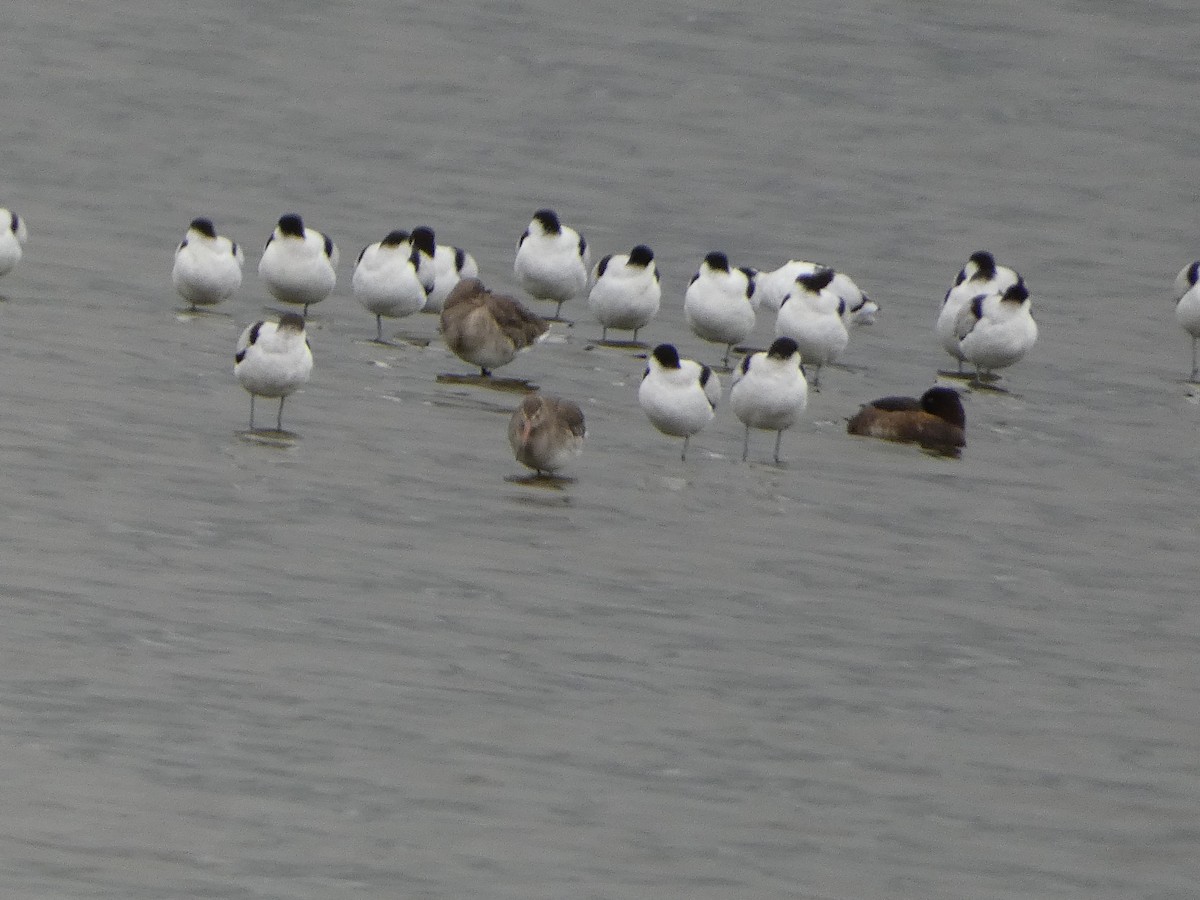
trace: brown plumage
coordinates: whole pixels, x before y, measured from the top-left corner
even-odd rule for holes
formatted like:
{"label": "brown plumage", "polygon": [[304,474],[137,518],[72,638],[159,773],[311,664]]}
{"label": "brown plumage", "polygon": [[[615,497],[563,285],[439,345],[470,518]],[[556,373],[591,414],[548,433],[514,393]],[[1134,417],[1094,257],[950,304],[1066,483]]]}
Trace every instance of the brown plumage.
{"label": "brown plumage", "polygon": [[527,395],[511,417],[508,432],[509,441],[517,461],[541,474],[554,472],[580,453],[586,432],[583,414],[579,406],[572,401],[539,393]]}
{"label": "brown plumage", "polygon": [[549,329],[548,324],[512,297],[491,292],[476,278],[461,279],[448,296],[440,316],[440,326],[443,337],[449,349],[466,362],[479,366],[483,376],[491,376],[491,369],[510,363],[518,352],[539,341]]}
{"label": "brown plumage", "polygon": [[935,387],[925,392],[920,399],[909,397],[884,397],[865,405],[849,420],[847,429],[850,434],[880,438],[893,441],[920,443],[924,448],[952,453],[965,445],[965,414],[958,393],[951,388]]}

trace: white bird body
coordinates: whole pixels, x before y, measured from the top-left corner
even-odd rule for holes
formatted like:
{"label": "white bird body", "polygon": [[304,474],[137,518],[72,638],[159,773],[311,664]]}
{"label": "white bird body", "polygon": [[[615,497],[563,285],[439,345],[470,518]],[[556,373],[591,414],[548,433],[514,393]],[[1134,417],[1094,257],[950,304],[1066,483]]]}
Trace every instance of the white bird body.
{"label": "white bird body", "polygon": [[562,304],[584,294],[587,289],[590,254],[586,241],[575,229],[562,224],[555,212],[549,209],[538,210],[518,242],[514,264],[514,274],[522,288],[534,298],[557,303],[556,316],[560,315]]}
{"label": "white bird body", "polygon": [[778,337],[767,351],[748,355],[734,371],[729,403],[734,413],[746,428],[743,456],[744,461],[748,454],[750,428],[776,431],[775,462],[779,463],[779,446],[783,431],[792,426],[806,409],[808,396],[807,382],[801,367],[801,356],[796,341],[787,337]]}
{"label": "white bird body", "polygon": [[[798,276],[812,274],[831,267],[809,261],[791,260],[771,272],[761,272],[756,276],[755,303],[759,309],[767,309],[777,312],[792,289]],[[864,293],[854,280],[841,271],[834,270],[834,276],[828,288],[847,303],[844,315],[847,324],[862,325],[872,325],[880,309],[879,305]]]}
{"label": "white bird body", "polygon": [[192,307],[217,304],[235,293],[242,283],[244,255],[238,244],[227,237],[217,234],[211,220],[197,217],[190,224],[185,236],[176,249],[171,279],[176,290]]}
{"label": "white bird body", "polygon": [[286,313],[277,321],[259,321],[247,327],[240,335],[236,347],[234,373],[241,384],[251,395],[250,429],[254,427],[254,397],[259,396],[280,399],[277,427],[282,431],[282,412],[284,399],[308,381],[313,367],[313,357],[306,336],[304,319],[296,313]]}
{"label": "white bird body", "polygon": [[703,366],[692,360],[679,358],[676,348],[669,344],[659,344],[650,355],[638,392],[639,403],[653,425],[661,432],[670,436],[685,438],[681,459],[685,459],[689,438],[704,428],[714,417],[716,408],[720,400],[721,388],[719,377],[707,366]]}
{"label": "white bird body", "polygon": [[1023,279],[1001,292],[994,292],[982,297],[976,297],[961,310],[957,321],[956,332],[964,359],[976,366],[977,376],[1010,366],[1022,359],[1037,340],[1038,328],[1031,314],[1031,301]]}
{"label": "white bird body", "polygon": [[1178,323],[1192,338],[1192,364],[1191,379],[1194,383],[1200,374],[1197,363],[1197,343],[1200,339],[1200,286],[1197,281],[1200,277],[1200,260],[1185,266],[1180,272],[1175,281],[1175,315]]}
{"label": "white bird body", "polygon": [[588,306],[603,328],[602,340],[607,340],[607,329],[632,330],[635,342],[638,330],[650,322],[660,309],[661,287],[659,272],[650,248],[639,244],[628,254],[615,254],[604,257],[595,268],[592,287],[588,297]]}
{"label": "white bird body", "polygon": [[305,227],[300,217],[294,214],[287,214],[281,217],[266,245],[259,263],[258,272],[272,295],[279,301],[303,306],[306,314],[309,306],[323,300],[331,294],[335,286],[339,252],[332,239],[317,230]]}
{"label": "white bird body", "polygon": [[[476,260],[469,252],[454,246],[434,243],[434,252],[430,262],[426,268],[432,278],[432,287],[429,291],[425,308],[426,312],[437,313],[441,311],[449,294],[462,278],[478,278],[479,270]],[[422,228],[414,229],[415,238]]]}
{"label": "white bird body", "polygon": [[843,272],[836,271],[828,288],[845,303],[843,318],[848,325],[873,325],[880,308],[878,304],[864,293],[854,281]]}
{"label": "white bird body", "polygon": [[964,307],[979,296],[1003,291],[1020,280],[1020,276],[1011,268],[997,264],[992,254],[986,251],[979,251],[971,255],[945,296],[935,326],[935,333],[946,352],[957,360],[961,371],[962,362],[966,359],[961,350],[957,333],[958,318]]}
{"label": "white bird body", "polygon": [[397,318],[408,316],[422,310],[426,304],[425,289],[418,275],[416,252],[407,233],[394,230],[381,241],[369,245],[361,252],[352,277],[352,288],[356,298],[377,320],[377,340],[382,340],[382,317]]}
{"label": "white bird body", "polygon": [[24,246],[28,239],[28,233],[27,226],[23,218],[16,213],[4,208],[0,208],[0,276],[6,275],[15,268],[22,258]]}
{"label": "white bird body", "polygon": [[814,367],[813,388],[819,388],[820,368],[836,361],[847,346],[849,337],[843,318],[846,303],[829,288],[835,273],[827,268],[810,275],[802,275],[798,277],[792,290],[785,299],[776,318],[775,331],[777,337],[790,337],[796,342],[805,364]]}
{"label": "white bird body", "polygon": [[797,277],[801,275],[808,275],[827,267],[817,263],[799,260],[790,260],[770,272],[759,272],[756,278],[754,301],[757,308],[777,312],[785,299],[791,291]]}
{"label": "white bird body", "polygon": [[752,299],[755,292],[755,279],[752,270],[730,267],[726,254],[719,252],[709,252],[685,291],[684,304],[685,319],[693,332],[703,340],[727,346],[723,363],[728,364],[728,357],[733,345],[749,336],[755,325],[755,311]]}

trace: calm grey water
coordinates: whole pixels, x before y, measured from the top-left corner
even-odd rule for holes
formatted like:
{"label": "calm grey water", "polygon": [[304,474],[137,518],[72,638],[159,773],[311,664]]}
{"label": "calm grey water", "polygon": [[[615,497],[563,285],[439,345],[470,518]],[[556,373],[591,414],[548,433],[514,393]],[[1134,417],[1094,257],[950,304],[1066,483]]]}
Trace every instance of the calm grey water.
{"label": "calm grey water", "polygon": [[[1172,900],[1200,896],[1200,616],[1196,613],[1198,396],[1187,384],[1188,342],[1171,315],[1170,282],[1200,251],[1196,214],[1197,12],[1194,4],[1017,0],[984,4],[849,2],[715,10],[684,3],[593,2],[568,13],[551,0],[331,4],[221,0],[92,4],[10,2],[0,43],[4,135],[0,202],[25,214],[32,234],[25,261],[0,283],[0,596],[0,894],[36,898],[836,898]],[[476,255],[488,283],[510,290],[513,242],[543,204],[583,229],[599,255],[650,242],[664,270],[664,313],[643,335],[714,361],[683,325],[682,288],[706,251],[725,248],[737,263],[769,268],[795,255],[846,269],[884,306],[877,326],[859,330],[772,467],[767,433],[740,464],[741,427],[725,408],[683,463],[635,405],[641,359],[589,344],[599,333],[581,303],[563,310],[576,321],[504,370],[582,403],[590,442],[564,491],[520,486],[504,433],[514,395],[434,381],[465,367],[443,349],[428,315],[392,327],[434,339],[428,347],[369,345],[375,324],[349,295],[350,262],[391,228],[427,223]],[[985,247],[1022,271],[1033,291],[1042,340],[1003,380],[1010,392],[967,395],[969,449],[958,462],[845,436],[844,419],[870,397],[922,391],[948,361],[931,334],[941,295],[967,254]],[[338,293],[313,311],[314,380],[286,408],[295,443],[280,449],[243,440],[248,399],[231,374],[235,336],[269,301],[255,273],[261,245],[281,212],[298,211],[341,243]],[[205,214],[248,247],[244,288],[213,315],[184,316],[169,283],[172,250],[192,216]]]}

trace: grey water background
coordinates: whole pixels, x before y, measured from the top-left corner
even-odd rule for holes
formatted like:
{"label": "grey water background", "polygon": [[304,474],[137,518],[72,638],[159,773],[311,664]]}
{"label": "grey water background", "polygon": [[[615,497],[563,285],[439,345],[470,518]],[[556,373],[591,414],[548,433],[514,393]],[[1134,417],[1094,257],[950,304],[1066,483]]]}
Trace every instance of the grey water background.
{"label": "grey water background", "polygon": [[[707,9],[693,4],[522,0],[430,3],[38,2],[8,3],[0,51],[4,135],[0,199],[29,220],[27,258],[0,283],[0,523],[0,893],[29,898],[1090,898],[1193,898],[1200,895],[1200,679],[1197,602],[1197,399],[1169,292],[1177,270],[1200,253],[1196,211],[1199,13],[1191,2],[783,3]],[[563,491],[523,486],[503,435],[514,395],[435,382],[466,367],[443,350],[428,315],[390,324],[433,341],[380,348],[348,285],[357,250],[394,228],[426,223],[476,255],[487,283],[511,291],[512,246],[534,210],[546,204],[586,232],[597,256],[646,241],[659,252],[665,309],[643,335],[711,363],[720,351],[689,336],[682,319],[682,288],[706,251],[725,248],[737,264],[770,268],[791,257],[821,259],[849,271],[884,308],[876,327],[857,330],[773,467],[765,432],[742,465],[740,426],[726,407],[680,464],[677,445],[649,427],[634,399],[643,360],[589,344],[600,334],[581,302],[563,309],[576,322],[502,371],[581,402],[590,440]],[[844,435],[844,419],[872,396],[921,392],[949,362],[930,331],[942,293],[968,253],[986,247],[1027,276],[1042,339],[995,392],[966,394],[969,448],[958,462]],[[343,250],[338,291],[313,311],[314,378],[285,408],[296,441],[280,449],[243,439],[248,401],[230,371],[236,333],[270,306],[255,269],[262,244],[285,210],[330,233]],[[244,288],[213,315],[184,316],[169,281],[171,254],[191,217],[205,214],[247,247]]]}

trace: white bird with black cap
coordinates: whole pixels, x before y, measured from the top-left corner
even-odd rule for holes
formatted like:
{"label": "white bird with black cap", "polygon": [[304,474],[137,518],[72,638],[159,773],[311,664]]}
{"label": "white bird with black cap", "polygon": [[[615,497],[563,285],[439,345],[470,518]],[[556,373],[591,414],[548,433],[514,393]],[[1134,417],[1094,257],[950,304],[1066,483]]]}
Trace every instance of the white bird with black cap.
{"label": "white bird with black cap", "polygon": [[557,306],[554,318],[559,318],[564,303],[584,294],[588,284],[590,256],[586,240],[578,231],[562,223],[554,210],[546,208],[537,211],[518,241],[514,263],[514,274],[522,288],[535,299],[555,302]]}
{"label": "white bird with black cap", "polygon": [[735,415],[746,426],[742,460],[747,460],[751,428],[777,432],[773,459],[777,465],[780,461],[780,446],[783,431],[792,426],[806,409],[808,393],[807,382],[801,367],[801,355],[796,341],[788,337],[777,337],[766,352],[757,352],[746,356],[741,364],[734,370],[730,398],[730,405]]}
{"label": "white bird with black cap", "polygon": [[23,218],[8,209],[0,207],[0,277],[12,271],[22,258],[24,246],[28,239],[28,233],[27,226]]}
{"label": "white bird with black cap", "polygon": [[1192,339],[1192,364],[1190,380],[1195,383],[1200,373],[1197,362],[1197,343],[1200,339],[1200,287],[1197,282],[1200,277],[1200,260],[1183,267],[1175,282],[1175,314],[1178,322]]}
{"label": "white bird with black cap", "polygon": [[726,345],[722,364],[727,366],[734,345],[749,336],[755,325],[755,310],[752,301],[755,290],[755,273],[751,268],[732,268],[725,252],[714,251],[707,254],[685,291],[684,306],[685,318],[692,331],[704,341]]}
{"label": "white bird with black cap", "polygon": [[812,385],[814,390],[819,390],[821,368],[836,361],[848,345],[849,335],[844,322],[845,302],[829,288],[835,274],[832,269],[822,269],[812,273],[800,275],[780,307],[775,326],[776,336],[792,338],[797,344],[806,367],[812,369]]}
{"label": "white bird with black cap", "polygon": [[276,428],[282,432],[282,413],[285,399],[309,380],[313,366],[313,356],[307,339],[304,319],[297,313],[284,313],[277,322],[266,320],[256,322],[246,328],[239,337],[236,348],[234,372],[241,385],[250,393],[250,430],[254,430],[254,401],[256,396],[280,399]]}
{"label": "white bird with black cap", "polygon": [[419,256],[412,244],[409,233],[402,230],[393,230],[380,241],[367,245],[360,253],[352,278],[353,293],[362,305],[376,317],[377,327],[376,341],[382,343],[382,317],[401,318],[422,310],[426,304],[426,291],[418,275]]}
{"label": "white bird with black cap", "polygon": [[192,220],[184,237],[176,249],[172,273],[172,282],[177,292],[194,310],[199,306],[215,305],[235,293],[242,283],[244,255],[239,245],[228,237],[218,235],[211,219],[199,217]]}
{"label": "white bird with black cap", "polygon": [[993,254],[987,251],[975,251],[968,259],[944,297],[935,326],[935,333],[946,352],[957,360],[957,371],[960,375],[965,358],[962,353],[957,332],[959,314],[975,298],[1003,291],[1021,279],[1015,270],[997,263]]}
{"label": "white bird with black cap", "polygon": [[684,438],[681,459],[685,460],[690,437],[703,429],[714,417],[721,393],[720,380],[711,368],[689,359],[681,359],[675,345],[663,343],[655,347],[648,359],[648,364],[638,390],[638,402],[652,424],[665,435]]}
{"label": "white bird with black cap", "polygon": [[320,302],[331,294],[335,286],[339,251],[331,238],[319,231],[306,227],[299,215],[290,213],[281,216],[263,251],[257,271],[272,295],[281,302],[303,306],[305,317],[310,305]]}
{"label": "white bird with black cap", "polygon": [[425,312],[438,313],[443,307],[446,299],[461,278],[477,278],[479,274],[478,264],[474,257],[462,248],[437,243],[435,232],[428,226],[419,226],[412,231],[413,243],[422,248],[430,257],[428,263],[422,260],[422,275],[431,279],[425,308]]}
{"label": "white bird with black cap", "polygon": [[660,275],[651,248],[640,243],[627,254],[611,254],[602,258],[594,269],[593,283],[587,301],[589,308],[602,326],[602,340],[607,340],[607,329],[633,331],[633,341],[637,340],[639,330],[650,322],[660,309],[661,293]]}
{"label": "white bird with black cap", "polygon": [[956,325],[956,333],[964,360],[974,365],[976,370],[975,382],[999,369],[1010,366],[1021,360],[1032,347],[1038,338],[1038,328],[1032,316],[1030,294],[1022,278],[1002,291],[996,291],[984,296],[977,296],[960,311]]}

